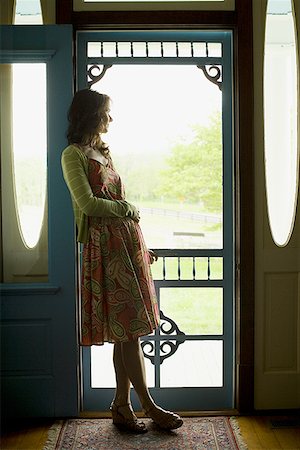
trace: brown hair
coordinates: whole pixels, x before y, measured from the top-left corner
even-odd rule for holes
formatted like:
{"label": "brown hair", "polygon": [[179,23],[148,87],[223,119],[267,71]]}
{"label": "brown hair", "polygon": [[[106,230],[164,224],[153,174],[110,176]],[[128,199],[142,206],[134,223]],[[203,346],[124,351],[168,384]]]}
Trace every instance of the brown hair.
{"label": "brown hair", "polygon": [[110,99],[106,94],[101,94],[96,91],[88,89],[84,89],[75,93],[70,107],[68,113],[68,118],[69,124],[67,132],[68,144],[91,145],[97,148],[103,153],[109,153],[107,145],[103,143],[99,135],[99,128],[105,112],[109,106]]}

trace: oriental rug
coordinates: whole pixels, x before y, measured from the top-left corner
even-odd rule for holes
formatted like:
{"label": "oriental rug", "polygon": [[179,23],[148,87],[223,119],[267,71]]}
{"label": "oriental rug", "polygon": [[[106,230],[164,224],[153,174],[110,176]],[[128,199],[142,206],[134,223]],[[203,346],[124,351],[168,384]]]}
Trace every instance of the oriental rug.
{"label": "oriental rug", "polygon": [[150,419],[143,419],[148,429],[147,433],[138,435],[119,431],[112,423],[111,419],[71,419],[56,423],[49,433],[49,438],[43,450],[155,450],[246,450],[247,448],[241,437],[237,423],[234,417],[202,417],[184,418],[184,423],[182,427],[173,431],[163,431],[156,426]]}

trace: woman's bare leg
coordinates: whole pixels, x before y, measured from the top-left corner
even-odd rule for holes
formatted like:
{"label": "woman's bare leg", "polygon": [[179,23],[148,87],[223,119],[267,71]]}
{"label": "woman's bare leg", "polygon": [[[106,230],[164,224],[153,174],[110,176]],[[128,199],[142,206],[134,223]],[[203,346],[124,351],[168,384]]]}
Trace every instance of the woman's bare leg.
{"label": "woman's bare leg", "polygon": [[156,405],[150,394],[149,390],[147,386],[144,357],[139,340],[135,340],[121,344],[123,363],[128,376],[132,383],[140,400],[142,407],[151,418],[159,425],[163,428],[174,429],[172,428],[177,428],[183,424],[182,420],[178,415],[168,411],[166,411]]}
{"label": "woman's bare leg", "polygon": [[123,363],[122,351],[121,344],[117,343],[114,346],[113,360],[116,379],[116,389],[114,399],[112,403],[111,408],[114,423],[117,425],[121,425],[127,429],[136,432],[142,432],[147,431],[144,422],[138,422],[137,418],[131,406],[130,395],[130,381]]}
{"label": "woman's bare leg", "polygon": [[132,383],[139,398],[142,406],[146,411],[149,407],[153,406],[154,402],[147,387],[146,376],[144,357],[142,351],[139,340],[135,340],[133,341],[125,342],[121,344],[122,352],[122,357],[124,366],[127,374]]}
{"label": "woman's bare leg", "polygon": [[125,405],[130,404],[130,381],[123,363],[122,351],[120,342],[113,345],[114,347],[113,360],[116,378],[116,389],[115,393],[114,402],[118,405]]}

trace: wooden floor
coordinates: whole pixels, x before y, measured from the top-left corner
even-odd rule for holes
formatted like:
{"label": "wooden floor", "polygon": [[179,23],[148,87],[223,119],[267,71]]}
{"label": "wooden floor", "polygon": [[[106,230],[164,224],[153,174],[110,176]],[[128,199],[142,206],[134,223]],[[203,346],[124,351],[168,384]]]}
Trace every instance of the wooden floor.
{"label": "wooden floor", "polygon": [[39,450],[43,448],[48,436],[48,431],[54,421],[46,421],[42,420],[40,421],[26,421],[19,423],[12,423],[1,426],[1,434],[0,449],[2,450],[6,449],[23,450]]}
{"label": "wooden floor", "polygon": [[[239,416],[238,421],[242,436],[247,445],[249,450],[263,449],[272,450],[282,449],[287,450],[300,450],[300,432],[299,423],[295,424],[298,418],[290,417],[245,416]],[[2,437],[0,446],[1,450],[42,450],[47,438],[48,429],[52,425],[52,421],[37,421],[33,422],[25,422],[8,426],[1,430]]]}
{"label": "wooden floor", "polygon": [[300,433],[299,420],[296,416],[290,417],[263,417],[259,416],[251,417],[240,416],[238,419],[241,433],[244,440],[247,445],[249,450],[263,449],[272,450],[282,449],[287,450],[300,450]]}

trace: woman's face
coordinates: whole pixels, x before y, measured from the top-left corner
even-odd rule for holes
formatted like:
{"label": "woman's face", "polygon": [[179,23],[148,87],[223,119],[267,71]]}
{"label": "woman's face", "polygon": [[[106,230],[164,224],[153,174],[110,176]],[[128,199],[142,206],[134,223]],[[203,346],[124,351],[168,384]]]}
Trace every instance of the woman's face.
{"label": "woman's face", "polygon": [[108,131],[110,122],[113,120],[110,114],[110,102],[108,102],[104,111],[102,111],[101,116],[101,121],[99,127],[99,132],[102,133],[107,133]]}

